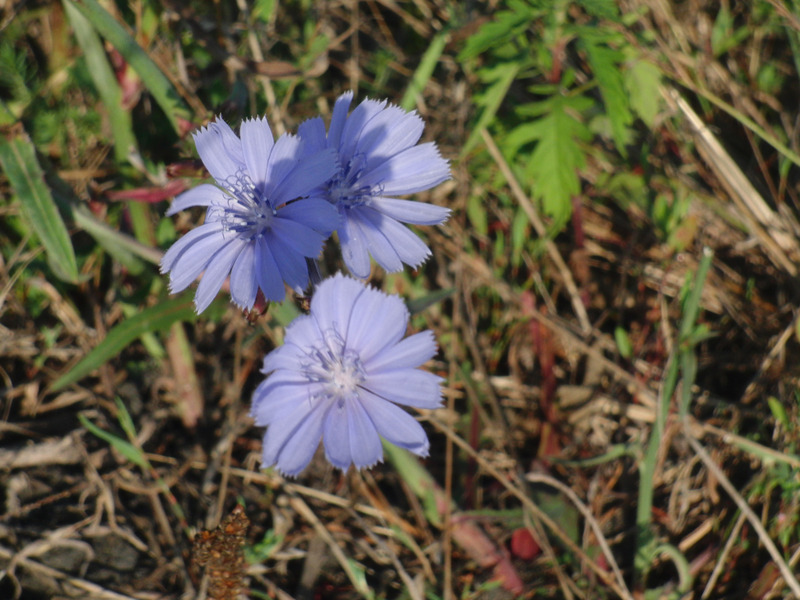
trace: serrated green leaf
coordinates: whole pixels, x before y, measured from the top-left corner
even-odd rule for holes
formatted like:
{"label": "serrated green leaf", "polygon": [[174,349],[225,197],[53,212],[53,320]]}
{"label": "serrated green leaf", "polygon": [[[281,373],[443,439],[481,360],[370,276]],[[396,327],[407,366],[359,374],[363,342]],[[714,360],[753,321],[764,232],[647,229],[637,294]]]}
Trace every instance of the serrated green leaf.
{"label": "serrated green leaf", "polygon": [[577,2],[588,14],[601,19],[605,19],[616,22],[620,21],[620,14],[616,0],[578,0]]}
{"label": "serrated green leaf", "polygon": [[137,73],[145,87],[147,88],[166,115],[177,134],[181,132],[179,119],[189,120],[191,116],[184,103],[173,86],[164,74],[143,49],[121,24],[95,0],[80,0],[74,3],[80,12],[104,38],[114,46]]}
{"label": "serrated green leaf", "polygon": [[590,140],[591,134],[587,127],[578,118],[581,113],[593,105],[590,99],[578,96],[574,97],[555,96],[546,101],[549,106],[549,112],[531,124],[537,144],[527,164],[526,173],[530,178],[534,197],[541,200],[545,213],[554,218],[556,225],[565,223],[571,213],[572,207],[571,200],[573,196],[579,194],[581,189],[578,172],[585,166],[585,156],[579,142]]}
{"label": "serrated green leaf", "polygon": [[122,107],[122,93],[115,75],[108,60],[101,41],[95,30],[88,20],[84,17],[71,0],[63,0],[65,11],[78,43],[83,51],[89,73],[94,83],[103,105],[108,112],[111,126],[116,158],[118,162],[126,161],[132,150],[136,148],[136,139],[133,133],[131,114]]}
{"label": "serrated green leaf", "polygon": [[623,74],[625,88],[628,94],[631,108],[636,114],[648,127],[652,128],[664,101],[660,92],[661,80],[661,71],[653,64],[644,60],[636,60]]}
{"label": "serrated green leaf", "polygon": [[627,156],[625,146],[629,137],[628,128],[633,121],[633,116],[630,110],[628,96],[625,89],[621,66],[625,58],[623,52],[612,48],[608,45],[604,35],[599,34],[592,30],[584,28],[580,30],[580,38],[599,88],[603,99],[607,114],[611,123],[613,139],[618,150],[623,156]]}
{"label": "serrated green leaf", "polygon": [[462,61],[473,58],[490,49],[496,49],[525,31],[529,26],[532,20],[543,14],[543,10],[519,0],[509,0],[509,10],[502,10],[497,12],[492,21],[481,26],[477,32],[468,38],[463,49],[458,56],[458,60]]}
{"label": "serrated green leaf", "polygon": [[75,366],[53,383],[50,391],[56,391],[79,380],[93,371],[115,356],[143,333],[166,329],[173,323],[177,321],[191,321],[196,317],[192,300],[188,293],[182,296],[167,300],[145,310],[133,317],[124,321],[109,331],[106,337]]}
{"label": "serrated green leaf", "polygon": [[75,283],[78,279],[78,271],[76,258],[69,234],[50,191],[44,180],[44,176],[31,141],[25,134],[9,139],[0,138],[0,162],[20,203],[22,216],[39,238],[45,248],[48,264],[56,276],[63,280]]}

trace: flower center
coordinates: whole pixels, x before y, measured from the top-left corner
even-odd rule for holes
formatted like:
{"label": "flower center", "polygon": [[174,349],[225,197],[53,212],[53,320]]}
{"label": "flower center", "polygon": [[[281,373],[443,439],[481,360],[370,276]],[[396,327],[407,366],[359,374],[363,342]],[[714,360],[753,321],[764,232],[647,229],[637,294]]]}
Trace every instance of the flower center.
{"label": "flower center", "polygon": [[366,156],[360,153],[353,156],[339,175],[332,180],[329,185],[329,191],[332,202],[341,208],[354,208],[368,203],[370,198],[380,194],[380,190],[372,188],[361,183],[360,179],[365,170]]}
{"label": "flower center", "polygon": [[336,330],[330,330],[324,334],[324,345],[313,348],[308,354],[310,360],[304,367],[305,374],[309,381],[323,383],[323,396],[335,398],[340,406],[345,400],[356,395],[357,389],[367,378],[359,356],[357,352],[346,348],[344,340]]}
{"label": "flower center", "polygon": [[270,228],[277,211],[272,207],[270,202],[256,187],[246,172],[240,170],[236,175],[230,177],[225,181],[226,193],[217,201],[212,204],[209,210],[209,216],[223,223],[223,229],[247,240],[252,240],[263,235],[266,230]]}

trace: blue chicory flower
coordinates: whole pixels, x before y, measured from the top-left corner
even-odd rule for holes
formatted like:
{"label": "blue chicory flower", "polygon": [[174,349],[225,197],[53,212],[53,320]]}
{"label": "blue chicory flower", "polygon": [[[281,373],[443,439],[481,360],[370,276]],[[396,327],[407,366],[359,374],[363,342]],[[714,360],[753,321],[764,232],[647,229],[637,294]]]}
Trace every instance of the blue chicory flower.
{"label": "blue chicory flower", "polygon": [[327,197],[337,208],[341,217],[338,235],[344,261],[350,272],[360,278],[368,278],[370,271],[370,255],[388,272],[401,271],[404,263],[416,268],[430,256],[430,250],[414,233],[400,223],[435,225],[446,221],[450,211],[444,207],[409,200],[397,199],[392,196],[412,194],[434,187],[451,177],[448,161],[442,158],[434,143],[417,144],[423,132],[424,124],[416,112],[408,113],[398,106],[387,105],[386,101],[364,100],[347,116],[354,93],[348,91],[336,100],[328,133],[320,117],[302,123],[297,133],[305,141],[307,150],[313,153],[325,148],[334,148],[338,153],[340,169],[325,187]]}
{"label": "blue chicory flower", "polygon": [[427,456],[429,443],[423,427],[398,405],[435,409],[441,405],[441,378],[417,368],[435,355],[436,345],[432,332],[426,331],[404,338],[410,313],[399,296],[389,296],[354,279],[338,274],[321,282],[312,297],[309,314],[298,317],[287,327],[284,344],[265,357],[262,372],[270,375],[255,389],[251,413],[257,426],[267,426],[263,449],[263,466],[276,465],[279,471],[293,477],[309,464],[322,438],[326,456],[335,467],[345,470],[351,465],[360,468],[372,466],[383,459],[380,437],[421,456]]}
{"label": "blue chicory flower", "polygon": [[252,309],[260,287],[266,300],[281,301],[285,296],[284,282],[294,289],[304,289],[308,282],[307,258],[317,258],[325,241],[337,226],[339,218],[335,209],[324,199],[314,195],[314,190],[336,173],[335,152],[325,149],[315,152],[304,151],[302,142],[298,137],[284,134],[275,140],[265,117],[242,122],[239,138],[224,121],[216,120],[194,135],[197,152],[217,184],[203,184],[180,195],[167,212],[168,216],[192,206],[207,206],[205,222],[177,241],[165,254],[161,262],[161,273],[170,273],[170,290],[174,293],[182,291],[203,273],[195,295],[196,310],[199,314],[209,305],[229,275],[231,299],[240,307]]}

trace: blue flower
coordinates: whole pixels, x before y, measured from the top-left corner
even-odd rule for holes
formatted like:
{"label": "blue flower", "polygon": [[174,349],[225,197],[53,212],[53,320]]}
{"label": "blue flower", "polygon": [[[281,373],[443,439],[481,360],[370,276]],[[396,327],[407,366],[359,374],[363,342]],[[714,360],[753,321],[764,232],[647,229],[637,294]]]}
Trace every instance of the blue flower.
{"label": "blue flower", "polygon": [[217,184],[203,184],[178,196],[166,214],[170,215],[192,206],[207,206],[205,222],[176,242],[165,254],[161,262],[161,273],[170,273],[170,290],[174,293],[182,291],[203,273],[195,295],[196,310],[199,314],[209,305],[230,274],[230,291],[233,301],[242,308],[253,308],[259,288],[267,300],[280,301],[286,296],[284,282],[294,289],[304,289],[308,282],[307,258],[317,258],[325,241],[337,226],[339,218],[336,210],[323,198],[315,197],[314,190],[336,173],[335,152],[328,150],[307,153],[298,137],[283,135],[275,141],[266,118],[243,121],[239,138],[226,123],[220,120],[213,122],[194,135],[197,152]]}
{"label": "blue flower", "polygon": [[337,99],[327,135],[321,118],[310,119],[300,126],[298,134],[311,152],[333,147],[338,153],[340,169],[327,184],[325,190],[329,201],[338,208],[341,219],[338,234],[344,261],[351,273],[361,278],[368,278],[370,271],[370,254],[387,272],[402,271],[403,263],[416,267],[430,257],[430,249],[402,223],[433,225],[443,223],[451,212],[444,207],[392,197],[425,191],[451,178],[448,161],[442,158],[434,142],[417,145],[425,124],[415,112],[407,113],[399,107],[374,100],[364,100],[347,116],[353,93],[348,91]]}
{"label": "blue flower", "polygon": [[262,372],[271,375],[255,390],[251,412],[257,426],[267,426],[263,449],[263,466],[276,465],[279,471],[293,477],[304,469],[312,458],[322,437],[326,456],[335,467],[345,470],[352,464],[357,468],[370,467],[383,459],[380,437],[423,457],[428,454],[429,442],[421,425],[398,405],[435,409],[441,405],[441,378],[417,368],[436,354],[436,344],[432,333],[427,331],[404,338],[410,313],[398,296],[388,296],[354,279],[338,274],[321,282],[312,298],[309,314],[298,317],[287,327],[284,345],[271,352],[264,360]]}

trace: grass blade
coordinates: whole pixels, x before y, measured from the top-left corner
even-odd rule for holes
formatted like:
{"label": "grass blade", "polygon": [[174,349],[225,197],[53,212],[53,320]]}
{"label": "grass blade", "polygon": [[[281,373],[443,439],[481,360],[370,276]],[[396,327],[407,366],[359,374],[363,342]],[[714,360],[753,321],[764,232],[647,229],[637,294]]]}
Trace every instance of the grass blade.
{"label": "grass blade", "polygon": [[56,276],[66,281],[75,283],[78,278],[77,262],[69,234],[50,191],[44,180],[43,172],[36,157],[34,147],[27,135],[22,134],[10,139],[0,139],[0,162],[16,195],[19,199],[23,217],[40,239],[46,250],[47,261]]}
{"label": "grass blade", "polygon": [[82,425],[92,434],[108,443],[124,457],[131,462],[144,469],[148,468],[148,463],[141,451],[128,442],[102,429],[87,418],[83,414],[79,414],[78,417]]}
{"label": "grass blade", "polygon": [[125,162],[132,149],[137,148],[136,139],[133,133],[131,116],[129,112],[122,107],[122,93],[115,75],[108,60],[101,41],[93,26],[81,13],[72,0],[63,0],[65,11],[71,25],[77,41],[83,52],[90,75],[105,108],[109,114],[115,150],[115,157],[118,162]]}
{"label": "grass blade", "polygon": [[430,45],[423,56],[399,105],[406,111],[413,109],[416,104],[417,96],[424,90],[425,86],[432,75],[434,69],[441,56],[447,42],[448,36],[447,32],[439,32],[432,40]]}
{"label": "grass blade", "polygon": [[190,294],[179,297],[165,301],[143,311],[134,317],[126,320],[112,329],[108,334],[105,339],[68,372],[60,377],[51,387],[51,391],[56,391],[79,380],[93,371],[115,356],[143,333],[166,329],[178,320],[191,320],[196,316]]}
{"label": "grass blade", "polygon": [[175,131],[180,134],[181,130],[179,119],[189,120],[191,116],[183,101],[169,80],[143,49],[120,23],[95,0],[81,0],[74,4],[81,13],[101,35],[113,45],[137,73],[148,90],[167,116]]}

